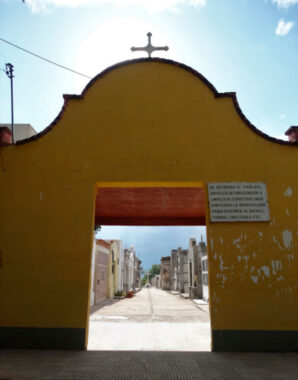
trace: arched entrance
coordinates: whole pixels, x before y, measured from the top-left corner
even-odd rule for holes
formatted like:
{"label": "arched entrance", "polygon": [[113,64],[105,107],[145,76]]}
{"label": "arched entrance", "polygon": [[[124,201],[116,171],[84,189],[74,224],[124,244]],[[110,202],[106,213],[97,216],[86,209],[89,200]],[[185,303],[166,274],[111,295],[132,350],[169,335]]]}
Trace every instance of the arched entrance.
{"label": "arched entrance", "polygon": [[[138,217],[138,209],[122,208],[120,215],[111,214],[106,199],[129,197],[132,190],[142,201],[144,212],[147,200],[157,201],[160,188],[171,198],[171,187],[154,186],[159,183],[174,183],[182,199],[191,199],[189,187],[182,184],[204,183],[206,196],[205,213],[208,229],[211,319],[214,350],[292,350],[298,348],[298,333],[297,310],[298,292],[296,280],[297,266],[297,176],[295,170],[287,170],[298,158],[297,144],[273,139],[263,134],[250,124],[240,110],[234,93],[219,94],[205,78],[190,68],[172,61],[157,59],[142,59],[123,63],[109,69],[92,80],[80,96],[65,95],[65,105],[57,118],[44,132],[19,144],[1,148],[0,205],[2,220],[0,231],[1,267],[1,289],[10,288],[10,292],[1,291],[0,340],[3,347],[40,347],[85,349],[87,342],[88,306],[88,290],[90,286],[90,266],[96,195],[102,200],[100,217],[105,218],[105,224],[114,219]],[[263,221],[240,221],[210,220],[210,192],[206,185],[215,184],[256,184],[265,183],[268,195],[270,217]],[[160,218],[158,223],[185,217],[189,223],[199,218],[199,210],[190,201],[188,213],[172,215],[170,207],[164,215],[158,215],[152,207],[137,221],[151,224],[154,218]],[[123,188],[107,186],[107,182],[122,184]],[[96,183],[106,184],[100,190]]]}

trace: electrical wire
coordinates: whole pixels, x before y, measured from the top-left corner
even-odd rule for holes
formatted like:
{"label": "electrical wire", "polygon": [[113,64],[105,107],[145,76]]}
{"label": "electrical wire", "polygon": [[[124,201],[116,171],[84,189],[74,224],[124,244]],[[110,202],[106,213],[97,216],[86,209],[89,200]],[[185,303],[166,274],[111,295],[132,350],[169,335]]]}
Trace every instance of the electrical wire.
{"label": "electrical wire", "polygon": [[0,40],[8,44],[25,52],[32,55],[49,63],[54,65],[71,72],[89,79],[91,79],[91,77],[89,76],[74,70],[62,65],[50,60],[32,52],[17,45],[4,39],[0,37]]}

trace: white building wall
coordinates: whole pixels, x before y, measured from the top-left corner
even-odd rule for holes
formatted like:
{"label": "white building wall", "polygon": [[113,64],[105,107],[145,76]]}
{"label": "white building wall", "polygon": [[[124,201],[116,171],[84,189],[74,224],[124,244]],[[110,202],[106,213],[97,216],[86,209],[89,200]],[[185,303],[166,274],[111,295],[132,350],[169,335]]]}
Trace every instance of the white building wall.
{"label": "white building wall", "polygon": [[123,243],[120,239],[119,242],[119,257],[118,276],[118,291],[123,291],[124,287],[124,252]]}
{"label": "white building wall", "polygon": [[96,248],[96,237],[94,236],[93,240],[93,244],[91,256],[91,273],[90,298],[90,307],[93,306],[95,301],[93,300],[95,299],[94,294],[94,278],[95,266]]}
{"label": "white building wall", "polygon": [[209,282],[208,275],[208,265],[207,256],[202,256],[201,263],[202,261],[202,285],[203,299],[207,302],[209,302],[209,293],[208,280]]}
{"label": "white building wall", "polygon": [[[29,124],[14,124],[14,142],[15,142],[26,139],[32,136],[37,134],[37,133],[33,127]],[[11,131],[11,124],[9,123],[5,123],[7,124],[0,124],[0,127],[8,127]]]}
{"label": "white building wall", "polygon": [[131,291],[134,287],[134,259],[135,253],[133,249],[130,253],[129,264],[129,288]]}

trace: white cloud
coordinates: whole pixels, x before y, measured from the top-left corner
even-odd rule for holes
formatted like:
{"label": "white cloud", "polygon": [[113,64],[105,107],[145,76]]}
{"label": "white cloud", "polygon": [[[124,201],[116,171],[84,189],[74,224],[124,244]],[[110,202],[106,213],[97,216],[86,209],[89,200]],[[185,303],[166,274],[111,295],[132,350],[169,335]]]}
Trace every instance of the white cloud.
{"label": "white cloud", "polygon": [[189,6],[195,7],[204,6],[207,0],[26,0],[26,4],[31,10],[33,12],[49,11],[59,7],[73,7],[94,6],[108,4],[112,4],[121,7],[132,6],[136,6],[144,9],[150,12],[161,12],[167,10],[173,11],[177,11],[179,7],[184,5]]}
{"label": "white cloud", "polygon": [[280,119],[285,119],[286,117],[286,115],[285,114],[281,114],[280,117]]}
{"label": "white cloud", "polygon": [[298,4],[298,0],[272,0],[272,2],[277,4],[279,8],[287,8],[293,5]]}
{"label": "white cloud", "polygon": [[296,24],[292,21],[285,22],[284,19],[280,19],[282,20],[279,20],[277,27],[275,31],[276,34],[280,36],[284,36],[287,35],[292,28],[292,27]]}

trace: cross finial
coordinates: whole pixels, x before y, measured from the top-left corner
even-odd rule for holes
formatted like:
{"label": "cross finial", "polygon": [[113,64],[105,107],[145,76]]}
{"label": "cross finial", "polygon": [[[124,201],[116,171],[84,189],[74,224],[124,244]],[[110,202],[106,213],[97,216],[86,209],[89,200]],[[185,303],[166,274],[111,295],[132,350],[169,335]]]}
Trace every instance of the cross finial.
{"label": "cross finial", "polygon": [[152,33],[148,32],[147,34],[148,38],[148,43],[146,46],[142,47],[131,47],[131,51],[144,51],[148,53],[148,57],[150,58],[153,51],[160,50],[168,51],[169,49],[169,47],[167,46],[160,47],[156,47],[151,44],[151,41]]}

